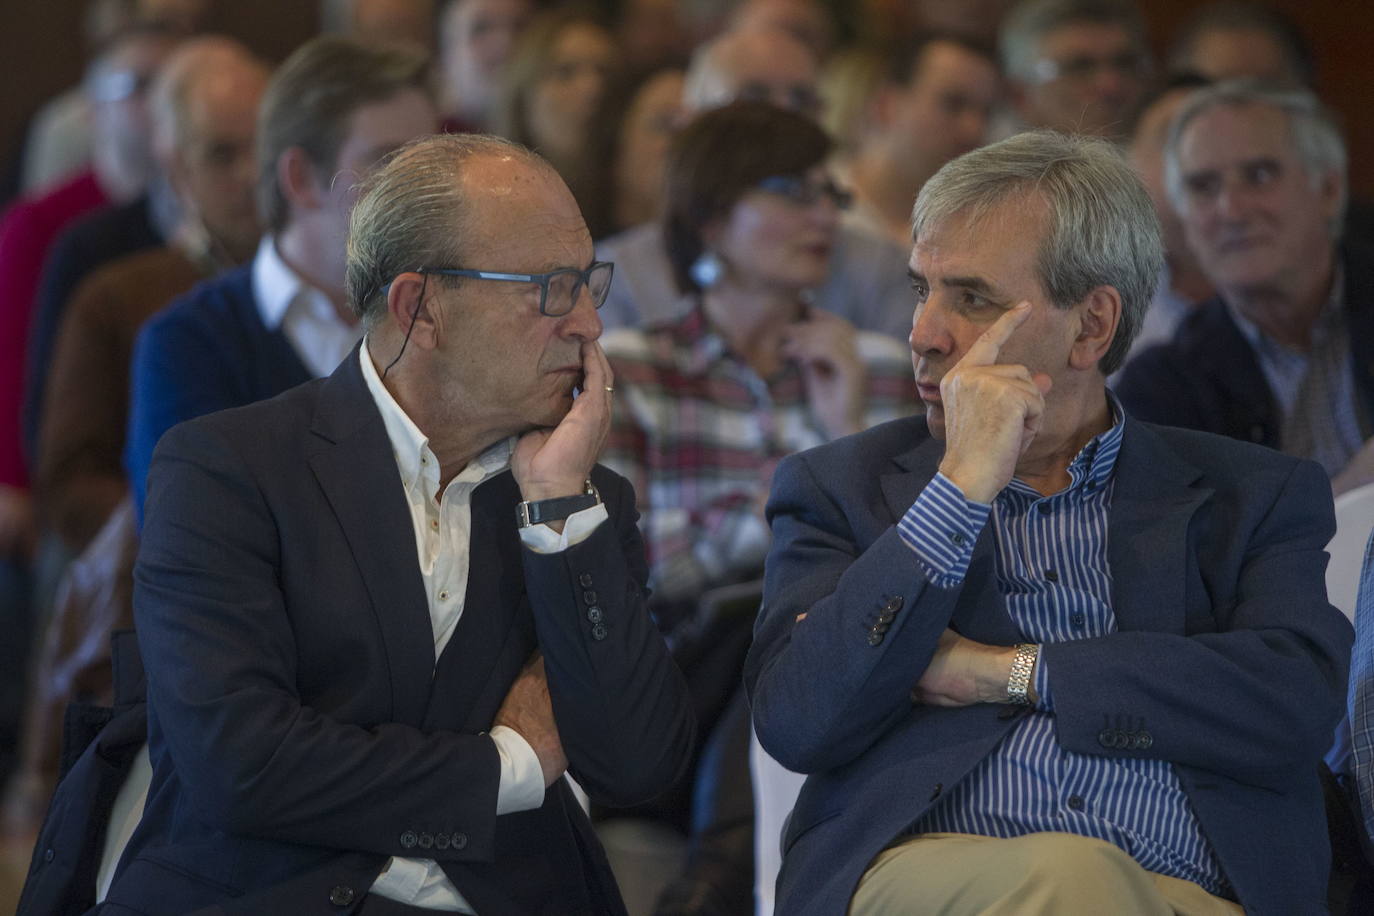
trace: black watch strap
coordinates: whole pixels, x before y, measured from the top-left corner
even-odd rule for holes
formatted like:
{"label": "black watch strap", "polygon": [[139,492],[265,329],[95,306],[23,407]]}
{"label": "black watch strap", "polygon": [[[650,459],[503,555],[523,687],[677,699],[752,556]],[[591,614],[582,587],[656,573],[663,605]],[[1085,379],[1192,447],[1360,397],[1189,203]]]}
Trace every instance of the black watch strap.
{"label": "black watch strap", "polygon": [[598,492],[588,479],[586,492],[572,496],[533,501],[520,502],[515,509],[518,526],[523,528],[528,526],[563,520],[576,512],[593,507],[601,501]]}

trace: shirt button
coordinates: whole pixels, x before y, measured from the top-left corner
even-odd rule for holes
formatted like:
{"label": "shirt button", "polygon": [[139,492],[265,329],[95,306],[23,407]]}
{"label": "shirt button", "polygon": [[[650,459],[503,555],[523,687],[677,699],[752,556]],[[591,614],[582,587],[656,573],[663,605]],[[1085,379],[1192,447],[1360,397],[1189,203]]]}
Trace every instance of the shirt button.
{"label": "shirt button", "polygon": [[1042,515],[1049,515],[1052,511],[1051,505],[1046,501],[1040,501],[1036,507],[1038,512]]}
{"label": "shirt button", "polygon": [[439,599],[444,601],[448,600],[450,594],[448,590],[441,590],[438,595]]}
{"label": "shirt button", "polygon": [[439,524],[438,520],[431,520],[430,525],[431,529],[437,531],[439,528]]}
{"label": "shirt button", "polygon": [[1084,799],[1076,794],[1068,798],[1067,803],[1070,808],[1077,811],[1081,811],[1085,805]]}
{"label": "shirt button", "polygon": [[961,533],[956,532],[950,535],[949,540],[956,546],[962,547],[965,544],[966,540],[965,536]]}
{"label": "shirt button", "polygon": [[428,460],[426,456],[422,455],[420,459],[420,464],[428,466]]}
{"label": "shirt button", "polygon": [[1072,626],[1080,628],[1084,626],[1086,621],[1085,615],[1080,613],[1078,614],[1073,614],[1070,619]]}
{"label": "shirt button", "polygon": [[334,886],[329,895],[329,900],[331,904],[342,907],[350,905],[355,900],[355,893],[352,888],[344,885]]}
{"label": "shirt button", "polygon": [[1050,582],[1059,582],[1059,575],[1056,570],[1052,569],[1045,570],[1045,579]]}

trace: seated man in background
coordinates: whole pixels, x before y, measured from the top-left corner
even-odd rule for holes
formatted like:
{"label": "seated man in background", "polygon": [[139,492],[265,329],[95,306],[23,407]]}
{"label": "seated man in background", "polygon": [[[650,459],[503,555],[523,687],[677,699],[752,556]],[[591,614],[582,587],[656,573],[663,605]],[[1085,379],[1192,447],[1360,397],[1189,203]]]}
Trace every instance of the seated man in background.
{"label": "seated man in background", "polygon": [[184,43],[160,72],[151,99],[155,151],[177,192],[182,216],[167,245],[137,253],[107,264],[84,282],[66,309],[46,387],[35,478],[40,516],[75,554],[81,552],[128,490],[121,460],[128,414],[129,365],[135,336],[145,320],[195,283],[250,257],[259,233],[253,199],[252,153],[258,104],[269,75],[265,66],[238,43],[226,38],[201,38]]}
{"label": "seated man in background", "polygon": [[284,63],[269,84],[259,113],[257,138],[258,208],[268,231],[251,262],[196,288],[149,321],[140,333],[134,353],[126,465],[136,507],[141,509],[147,471],[157,439],[175,424],[195,416],[264,399],[313,378],[330,374],[356,343],[362,332],[345,300],[344,267],[348,217],[360,183],[380,160],[407,141],[434,132],[438,116],[427,90],[425,57],[404,49],[366,46],[342,37],[324,37],[305,44]]}
{"label": "seated man in background", "polygon": [[[818,62],[814,52],[792,34],[775,28],[761,27],[726,33],[697,49],[689,66],[684,91],[684,108],[687,116],[740,100],[765,101],[812,116],[819,115]],[[907,291],[900,278],[902,251],[885,239],[843,228],[836,238],[828,280],[814,290],[813,304],[847,320],[857,328],[904,338],[910,325]],[[642,327],[684,316],[694,309],[693,298],[677,290],[660,223],[656,220],[598,242],[598,257],[618,263],[617,280],[602,314],[608,327]]]}
{"label": "seated man in background", "polygon": [[570,772],[592,797],[610,804],[640,803],[681,772],[694,728],[682,681],[644,608],[645,566],[631,490],[622,478],[594,464],[609,426],[613,381],[597,337],[611,266],[594,262],[591,239],[569,191],[547,162],[494,137],[428,137],[405,148],[368,180],[350,219],[346,289],[368,335],[332,375],[267,401],[190,420],[164,435],[152,460],[134,609],[147,675],[152,782],[143,818],[125,853],[106,906],[159,916],[217,906],[239,912],[286,913],[361,906],[361,912],[624,913],[600,846],[562,774]]}
{"label": "seated man in background", "polygon": [[1195,94],[1175,117],[1166,153],[1168,193],[1183,221],[1187,242],[1219,295],[1188,313],[1172,340],[1134,356],[1115,387],[1127,409],[1143,419],[1217,433],[1274,447],[1323,465],[1337,494],[1374,479],[1374,255],[1360,247],[1340,245],[1346,198],[1346,151],[1339,129],[1314,96],[1304,91],[1273,90],[1246,83],[1223,83]]}
{"label": "seated man in background", "polygon": [[1321,907],[1329,871],[1319,769],[1344,692],[1352,634],[1345,617],[1325,601],[1323,548],[1335,528],[1326,479],[1314,464],[1216,436],[1149,425],[1126,413],[1104,384],[1129,349],[1161,266],[1161,244],[1149,197],[1118,152],[1104,141],[1040,132],[1020,135],[952,161],[927,183],[915,205],[911,270],[917,305],[910,346],[926,417],[894,422],[781,462],[768,507],[774,538],[746,680],[760,742],[785,767],[810,774],[787,826],[777,905],[780,913],[1003,912],[1061,914],[1303,912]]}

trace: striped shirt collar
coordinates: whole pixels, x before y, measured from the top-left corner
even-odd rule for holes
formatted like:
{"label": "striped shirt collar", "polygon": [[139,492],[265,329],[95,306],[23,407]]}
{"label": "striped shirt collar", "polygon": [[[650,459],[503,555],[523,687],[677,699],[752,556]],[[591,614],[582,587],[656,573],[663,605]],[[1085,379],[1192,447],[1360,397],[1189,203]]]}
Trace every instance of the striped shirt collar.
{"label": "striped shirt collar", "polygon": [[[1080,450],[1069,465],[1070,485],[1064,492],[1080,497],[1089,493],[1101,491],[1111,480],[1123,438],[1126,421],[1126,414],[1115,394],[1109,389],[1105,391],[1112,417],[1112,426],[1089,440]],[[1039,499],[1044,496],[1019,479],[1013,478],[1011,484],[1003,490],[1004,494],[1013,491]]]}

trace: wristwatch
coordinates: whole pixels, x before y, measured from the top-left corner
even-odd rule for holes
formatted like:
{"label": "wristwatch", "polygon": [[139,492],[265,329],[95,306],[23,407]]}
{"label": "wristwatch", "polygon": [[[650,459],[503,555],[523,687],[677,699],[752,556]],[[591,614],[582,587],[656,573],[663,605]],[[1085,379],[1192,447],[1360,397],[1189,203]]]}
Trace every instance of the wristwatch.
{"label": "wristwatch", "polygon": [[584,484],[584,492],[578,495],[533,501],[521,501],[516,508],[517,525],[522,528],[555,521],[560,521],[579,511],[590,508],[601,502],[599,492],[588,477]]}
{"label": "wristwatch", "polygon": [[1014,705],[1030,706],[1031,701],[1028,693],[1032,676],[1039,652],[1039,646],[1035,644],[1018,644],[1016,648],[1007,683],[1008,702]]}

